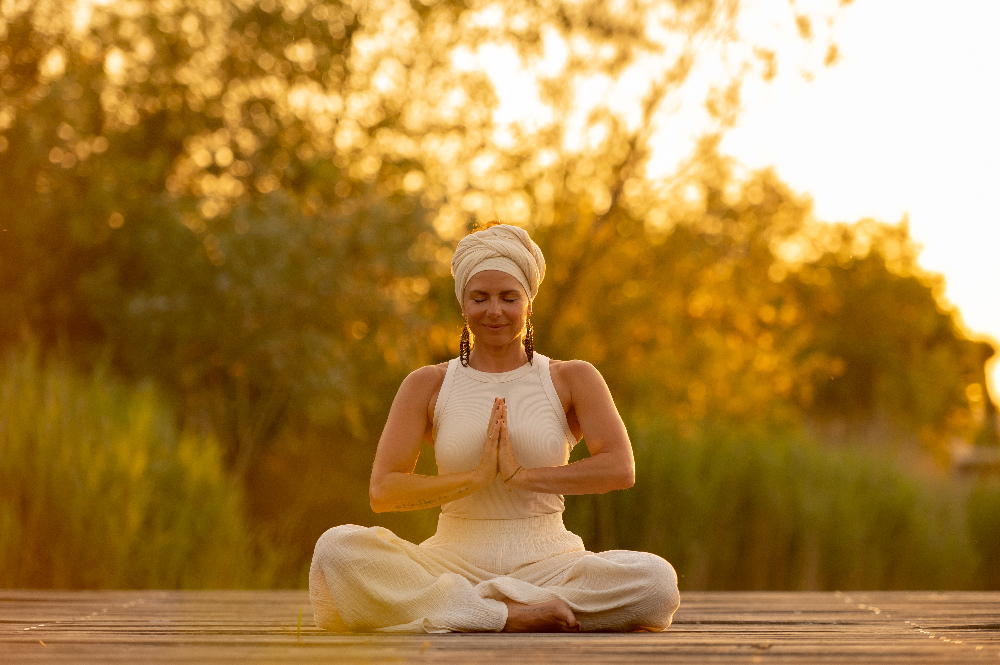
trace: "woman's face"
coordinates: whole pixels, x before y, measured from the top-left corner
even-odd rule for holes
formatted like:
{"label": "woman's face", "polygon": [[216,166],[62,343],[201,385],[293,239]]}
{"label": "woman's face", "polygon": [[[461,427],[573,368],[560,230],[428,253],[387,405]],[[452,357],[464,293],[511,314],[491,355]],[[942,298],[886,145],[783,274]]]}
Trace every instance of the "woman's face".
{"label": "woman's face", "polygon": [[467,319],[471,331],[477,342],[493,345],[501,345],[519,339],[525,326],[525,322],[531,311],[531,303],[517,279],[505,272],[494,270],[485,270],[473,275],[466,286],[463,299],[463,312]]}

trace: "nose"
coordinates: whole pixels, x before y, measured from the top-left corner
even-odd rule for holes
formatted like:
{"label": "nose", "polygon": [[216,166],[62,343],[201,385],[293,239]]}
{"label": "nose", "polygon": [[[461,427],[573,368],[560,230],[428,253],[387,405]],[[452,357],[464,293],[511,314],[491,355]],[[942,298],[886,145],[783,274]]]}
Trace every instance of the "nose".
{"label": "nose", "polygon": [[500,303],[499,299],[491,298],[490,301],[490,305],[488,311],[489,315],[495,317],[499,316],[501,314],[501,310]]}

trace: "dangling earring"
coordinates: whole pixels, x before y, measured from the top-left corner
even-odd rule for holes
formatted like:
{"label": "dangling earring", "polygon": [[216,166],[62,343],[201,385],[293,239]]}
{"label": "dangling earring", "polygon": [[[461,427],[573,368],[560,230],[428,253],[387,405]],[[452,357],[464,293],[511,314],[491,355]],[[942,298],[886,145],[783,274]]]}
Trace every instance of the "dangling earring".
{"label": "dangling earring", "polygon": [[460,361],[463,366],[468,367],[471,348],[470,331],[466,319],[463,329],[460,342]]}
{"label": "dangling earring", "polygon": [[532,364],[533,352],[533,328],[529,317],[526,321],[526,333],[523,342],[529,364]]}

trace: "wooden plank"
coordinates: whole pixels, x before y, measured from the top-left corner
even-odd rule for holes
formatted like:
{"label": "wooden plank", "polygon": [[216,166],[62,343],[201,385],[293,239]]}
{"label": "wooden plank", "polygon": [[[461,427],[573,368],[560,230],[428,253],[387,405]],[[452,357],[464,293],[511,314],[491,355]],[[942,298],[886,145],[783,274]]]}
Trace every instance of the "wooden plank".
{"label": "wooden plank", "polygon": [[492,663],[498,662],[587,664],[592,663],[957,663],[1000,662],[1000,593],[874,592],[841,593],[783,592],[690,592],[683,594],[681,607],[670,630],[659,634],[507,635],[503,634],[423,635],[333,634],[314,628],[306,591],[152,591],[92,592],[0,590],[0,661],[5,663],[90,662],[207,662]]}

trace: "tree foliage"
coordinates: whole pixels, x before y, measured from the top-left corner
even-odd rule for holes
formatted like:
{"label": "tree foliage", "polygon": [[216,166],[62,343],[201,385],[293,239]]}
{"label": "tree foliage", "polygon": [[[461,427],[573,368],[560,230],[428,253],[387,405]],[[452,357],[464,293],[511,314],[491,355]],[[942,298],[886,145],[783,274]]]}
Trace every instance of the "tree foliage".
{"label": "tree foliage", "polygon": [[[636,0],[613,11],[602,3],[320,2],[313,0],[134,0],[78,10],[59,2],[26,3],[7,0],[0,15],[0,194],[4,201],[0,342],[9,345],[29,332],[49,346],[65,342],[82,359],[109,352],[116,367],[132,377],[153,376],[185,401],[187,415],[220,425],[236,466],[275,431],[293,400],[321,422],[345,424],[352,435],[369,435],[385,396],[406,368],[447,355],[451,308],[438,311],[449,290],[440,286],[450,244],[485,207],[529,223],[542,164],[565,155],[563,136],[573,100],[570,82],[589,76],[613,76],[644,55],[671,49],[668,75],[651,84],[645,115],[683,81],[694,60],[694,42],[729,44],[738,6],[708,2],[647,3]],[[484,44],[513,45],[524,59],[537,59],[554,40],[569,49],[560,70],[541,86],[557,114],[551,124],[514,146],[499,144],[490,114],[496,100],[484,75],[459,65]],[[628,142],[632,176],[639,176],[646,125]],[[600,194],[607,166],[582,177],[578,186]],[[596,127],[617,127],[614,115],[597,113],[587,122]],[[364,367],[375,362],[394,368],[375,380]]]}
{"label": "tree foliage", "polygon": [[[652,135],[687,91],[691,73],[709,56],[728,63],[702,93],[715,132],[731,126],[739,110],[739,84],[750,71],[772,79],[780,62],[775,50],[739,35],[740,3],[703,0],[600,2],[526,1],[122,0],[81,13],[65,3],[2,0],[0,9],[0,349],[37,341],[45,352],[60,349],[87,367],[104,361],[129,380],[152,379],[172,401],[183,425],[219,435],[228,468],[245,482],[253,513],[273,536],[306,556],[320,530],[338,522],[372,523],[365,492],[370,457],[396,387],[409,369],[456,355],[460,321],[447,268],[453,244],[477,218],[496,216],[529,227],[551,266],[535,308],[536,348],[550,356],[588,359],[603,371],[620,407],[634,423],[662,422],[691,437],[708,425],[735,431],[810,428],[829,439],[917,441],[941,455],[950,436],[970,436],[977,426],[970,401],[989,350],[968,340],[939,303],[940,283],[920,270],[904,225],[823,225],[812,218],[809,201],[766,172],[738,178],[710,135],[672,180],[657,183],[646,176]],[[498,122],[496,95],[478,60],[510,52],[535,69],[535,92],[550,114],[535,124]],[[825,17],[802,14],[793,6],[788,17],[804,40],[819,44]],[[600,102],[582,98],[580,83],[597,81],[609,92]],[[412,537],[430,523],[418,517],[415,528],[388,516],[385,523]],[[652,58],[660,65],[652,77],[633,78]],[[622,94],[622,81],[638,81],[639,93]],[[826,66],[836,61],[835,47],[818,57]]]}
{"label": "tree foliage", "polygon": [[537,306],[542,348],[557,348],[556,356],[581,355],[600,365],[617,398],[637,414],[689,424],[710,421],[737,428],[808,423],[844,438],[844,428],[859,430],[858,438],[883,420],[899,427],[875,435],[913,437],[941,455],[950,436],[969,434],[967,386],[977,382],[987,344],[967,340],[950,313],[940,307],[941,278],[922,272],[905,224],[890,226],[867,220],[854,224],[829,225],[814,221],[809,200],[793,193],[768,171],[739,182],[708,141],[696,158],[689,178],[675,183],[688,197],[675,196],[670,218],[639,217],[617,202],[603,215],[580,215],[581,201],[566,191],[558,197],[564,209],[536,233],[554,267]]}

